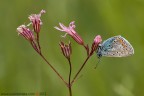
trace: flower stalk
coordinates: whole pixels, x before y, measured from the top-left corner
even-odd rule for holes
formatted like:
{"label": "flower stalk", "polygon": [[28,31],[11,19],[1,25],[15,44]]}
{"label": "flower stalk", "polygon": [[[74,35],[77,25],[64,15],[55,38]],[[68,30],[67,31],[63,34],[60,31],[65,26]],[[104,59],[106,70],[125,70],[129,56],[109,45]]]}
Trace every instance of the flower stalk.
{"label": "flower stalk", "polygon": [[70,59],[68,59],[70,69],[69,67],[69,74],[68,83],[69,95],[70,96],[72,96],[72,90],[71,77],[72,69],[72,65]]}
{"label": "flower stalk", "polygon": [[69,73],[67,86],[69,90],[69,96],[72,96],[72,91],[71,86],[72,88],[71,83],[71,76],[72,70],[72,66],[70,58],[70,56],[72,53],[71,44],[69,40],[69,44],[66,44],[62,42],[59,44],[62,52],[65,57],[68,61],[69,65]]}

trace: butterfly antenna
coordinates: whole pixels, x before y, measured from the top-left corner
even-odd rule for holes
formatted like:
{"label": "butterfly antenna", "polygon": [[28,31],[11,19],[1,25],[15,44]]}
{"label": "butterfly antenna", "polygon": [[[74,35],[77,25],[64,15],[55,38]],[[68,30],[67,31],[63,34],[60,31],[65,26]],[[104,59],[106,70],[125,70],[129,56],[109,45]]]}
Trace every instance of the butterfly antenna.
{"label": "butterfly antenna", "polygon": [[100,57],[94,69],[96,69],[98,66],[100,62],[101,58]]}

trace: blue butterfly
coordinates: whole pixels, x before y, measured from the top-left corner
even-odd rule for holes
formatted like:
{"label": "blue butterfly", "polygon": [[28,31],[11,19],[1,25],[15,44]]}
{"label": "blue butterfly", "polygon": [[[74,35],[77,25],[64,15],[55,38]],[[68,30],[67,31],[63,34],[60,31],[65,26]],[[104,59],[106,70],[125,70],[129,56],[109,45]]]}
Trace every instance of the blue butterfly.
{"label": "blue butterfly", "polygon": [[117,36],[115,36],[110,38],[106,40],[101,44],[99,44],[98,49],[96,51],[98,58],[103,57],[101,56],[112,57],[123,57],[130,56],[134,54],[134,49],[130,43],[123,37],[119,35]]}

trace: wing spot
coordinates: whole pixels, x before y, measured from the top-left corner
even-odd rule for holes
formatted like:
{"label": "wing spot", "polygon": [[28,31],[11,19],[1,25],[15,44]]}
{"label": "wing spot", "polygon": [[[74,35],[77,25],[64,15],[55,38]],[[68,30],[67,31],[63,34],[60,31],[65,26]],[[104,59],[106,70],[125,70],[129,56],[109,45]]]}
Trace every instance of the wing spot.
{"label": "wing spot", "polygon": [[115,43],[116,41],[117,40],[112,41]]}

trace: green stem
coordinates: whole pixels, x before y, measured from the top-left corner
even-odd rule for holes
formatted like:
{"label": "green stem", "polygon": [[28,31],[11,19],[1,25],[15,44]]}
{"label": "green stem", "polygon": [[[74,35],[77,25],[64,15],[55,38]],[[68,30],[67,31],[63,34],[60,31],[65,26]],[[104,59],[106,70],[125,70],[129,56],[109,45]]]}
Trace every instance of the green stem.
{"label": "green stem", "polygon": [[91,57],[89,56],[88,56],[78,71],[71,82],[71,84],[72,86],[78,76],[80,72],[81,72],[89,58]]}
{"label": "green stem", "polygon": [[70,58],[68,59],[70,68],[69,75],[68,84],[69,92],[69,96],[72,96],[72,91],[71,86],[72,88],[71,83],[71,77],[72,67],[71,63]]}
{"label": "green stem", "polygon": [[[39,33],[37,33],[37,39],[36,37],[37,42],[37,46],[33,41],[31,44],[35,50],[44,60],[50,67],[57,75],[66,85],[67,87],[68,84],[59,73],[48,61],[43,55],[41,51],[41,47],[39,41]],[[38,49],[37,47],[38,45]]]}
{"label": "green stem", "polygon": [[39,54],[50,67],[57,75],[66,85],[67,87],[68,84],[67,83],[59,73],[47,60],[40,52]]}

